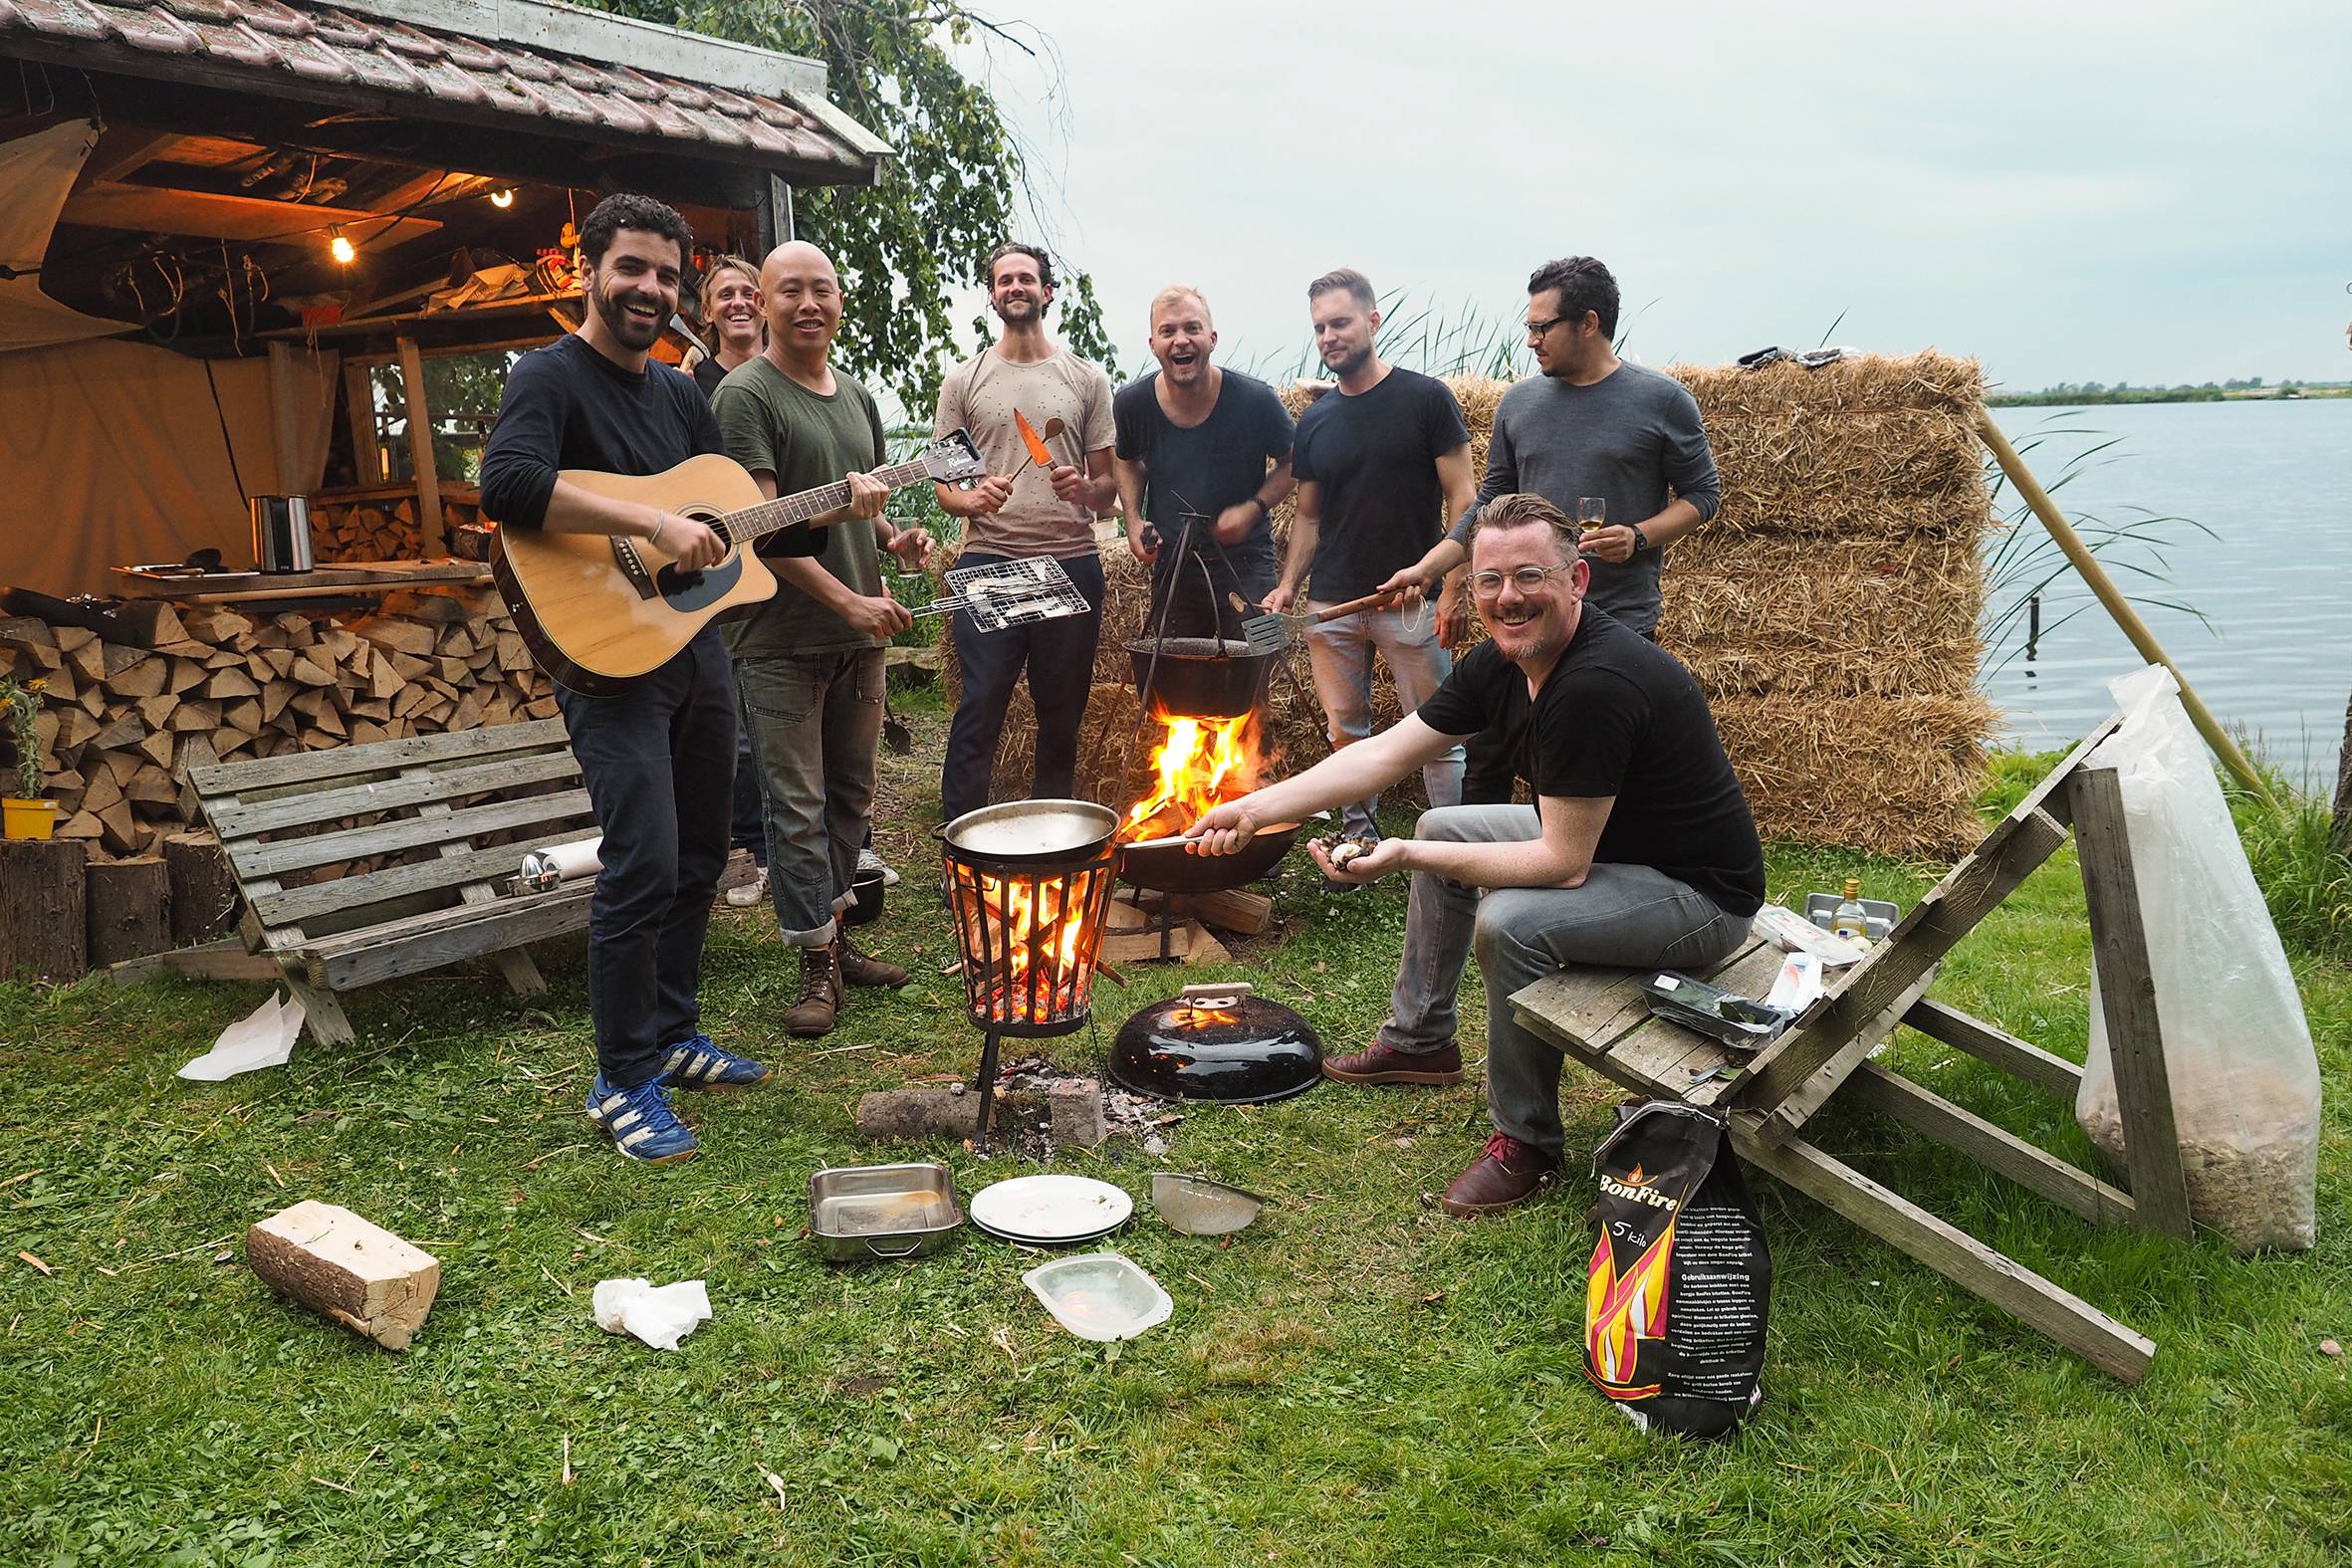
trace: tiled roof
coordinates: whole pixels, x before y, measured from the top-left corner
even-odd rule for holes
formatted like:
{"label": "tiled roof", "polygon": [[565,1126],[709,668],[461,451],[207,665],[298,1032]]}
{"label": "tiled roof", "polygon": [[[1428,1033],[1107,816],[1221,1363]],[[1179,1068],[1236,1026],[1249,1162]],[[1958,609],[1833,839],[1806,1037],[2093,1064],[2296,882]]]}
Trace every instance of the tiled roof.
{"label": "tiled roof", "polygon": [[[813,71],[806,63],[557,5],[498,3],[394,5],[358,0],[350,8],[304,0],[155,0],[146,4],[93,0],[0,0],[0,56],[15,37],[66,47],[76,63],[160,76],[175,59],[254,76],[254,90],[269,93],[274,76],[292,96],[315,97],[338,88],[464,109],[466,117],[537,121],[536,131],[588,139],[645,137],[702,143],[705,154],[731,162],[832,164],[849,178],[870,167],[880,143],[832,108],[785,86],[792,73]],[[532,25],[532,35],[594,39],[598,47],[570,51],[524,45],[505,35],[521,26],[484,27],[493,37],[395,19],[402,10],[437,21],[477,19]],[[648,55],[692,62],[699,51],[724,60],[740,90],[656,71]],[[774,89],[749,90],[763,62],[774,62]],[[647,71],[620,62],[631,58],[647,63]]]}

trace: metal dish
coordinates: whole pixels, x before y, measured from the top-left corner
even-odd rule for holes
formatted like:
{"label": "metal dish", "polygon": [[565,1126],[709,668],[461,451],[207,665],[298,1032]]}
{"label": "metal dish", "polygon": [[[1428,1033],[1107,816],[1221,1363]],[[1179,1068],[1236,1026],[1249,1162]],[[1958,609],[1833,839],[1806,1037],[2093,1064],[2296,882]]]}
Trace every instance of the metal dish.
{"label": "metal dish", "polygon": [[1182,843],[1121,846],[1118,876],[1135,888],[1168,893],[1201,893],[1240,888],[1269,875],[1286,855],[1301,828],[1295,824],[1287,828],[1263,830],[1255,834],[1238,852],[1230,855],[1195,855]]}
{"label": "metal dish", "polygon": [[1157,1172],[1152,1177],[1153,1206],[1172,1229],[1189,1235],[1222,1235],[1241,1231],[1253,1222],[1267,1202],[1256,1194],[1206,1178],[1170,1172]]}
{"label": "metal dish", "polygon": [[977,864],[1016,867],[1088,862],[1106,846],[1120,824],[1117,813],[1098,803],[1074,799],[1031,799],[988,806],[962,815],[935,832],[963,858]]}
{"label": "metal dish", "polygon": [[964,1223],[963,1214],[949,1169],[935,1163],[822,1169],[811,1177],[809,1186],[810,1233],[819,1255],[826,1261],[892,1260],[924,1255],[941,1249]]}

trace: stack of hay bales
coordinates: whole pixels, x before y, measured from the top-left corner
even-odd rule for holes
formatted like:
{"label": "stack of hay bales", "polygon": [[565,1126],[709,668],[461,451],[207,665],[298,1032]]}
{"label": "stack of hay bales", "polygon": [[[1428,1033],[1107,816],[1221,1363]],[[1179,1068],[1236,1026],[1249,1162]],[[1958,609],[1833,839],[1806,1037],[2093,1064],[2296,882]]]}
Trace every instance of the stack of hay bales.
{"label": "stack of hay bales", "polygon": [[[1971,421],[1983,384],[1975,362],[1928,351],[1908,358],[1866,357],[1808,371],[1790,363],[1760,370],[1672,367],[1699,402],[1723,480],[1723,507],[1713,522],[1674,546],[1667,560],[1661,640],[1701,681],[1764,835],[1901,856],[1954,857],[1980,836],[1974,805],[1995,715],[1974,688],[1985,585],[1979,550],[1992,513]],[[1107,607],[1078,761],[1078,793],[1122,806],[1146,781],[1130,752],[1137,717],[1127,642],[1143,635],[1149,583],[1114,532],[1103,547]],[[1303,650],[1294,646],[1272,674],[1269,741],[1279,775],[1299,772],[1330,751]],[[1000,747],[992,797],[1014,799],[1029,792],[1035,720],[1025,687],[1016,691]],[[1482,474],[1496,407],[1508,383],[1482,378],[1450,378],[1472,434],[1474,470]],[[1395,722],[1394,691],[1384,679],[1375,688],[1375,727]],[[1297,383],[1283,394],[1294,416],[1324,388]],[[956,691],[952,641],[943,668]],[[1287,533],[1289,507],[1277,513],[1277,534]],[[1399,788],[1418,798],[1417,775]]]}

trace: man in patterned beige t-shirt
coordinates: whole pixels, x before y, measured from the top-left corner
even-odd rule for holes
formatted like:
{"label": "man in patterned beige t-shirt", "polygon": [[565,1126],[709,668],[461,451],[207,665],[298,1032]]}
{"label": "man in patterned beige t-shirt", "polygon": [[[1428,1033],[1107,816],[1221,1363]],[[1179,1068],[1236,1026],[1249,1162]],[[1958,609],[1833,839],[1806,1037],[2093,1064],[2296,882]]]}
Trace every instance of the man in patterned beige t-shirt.
{"label": "man in patterned beige t-shirt", "polygon": [[[1051,258],[1041,248],[1017,242],[999,246],[982,270],[992,306],[1004,325],[999,341],[951,370],[941,387],[934,434],[967,429],[986,460],[990,475],[969,491],[938,485],[940,506],[963,522],[965,538],[958,565],[980,565],[1015,558],[1056,558],[1091,606],[1087,613],[980,634],[961,613],[952,624],[963,684],[943,762],[941,799],[947,821],[987,803],[1003,720],[1025,665],[1038,722],[1031,796],[1056,799],[1072,793],[1077,743],[1099,635],[1104,579],[1093,532],[1094,513],[1114,506],[1112,388],[1104,370],[1080,360],[1047,336],[1043,322],[1056,290]],[[1037,464],[1016,427],[1017,410],[1045,440],[1055,459],[1050,469]]]}

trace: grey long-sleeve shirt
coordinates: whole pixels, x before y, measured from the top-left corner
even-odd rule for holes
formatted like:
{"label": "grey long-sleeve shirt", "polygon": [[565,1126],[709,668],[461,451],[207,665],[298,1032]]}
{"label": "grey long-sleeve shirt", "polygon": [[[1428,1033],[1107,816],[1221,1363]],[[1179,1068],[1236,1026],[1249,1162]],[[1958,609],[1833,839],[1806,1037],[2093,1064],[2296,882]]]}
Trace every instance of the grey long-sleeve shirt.
{"label": "grey long-sleeve shirt", "polygon": [[[1512,385],[1498,405],[1478,507],[1502,494],[1534,492],[1575,518],[1580,497],[1602,497],[1608,525],[1638,524],[1658,514],[1674,496],[1693,503],[1704,522],[1720,505],[1720,481],[1696,402],[1677,380],[1644,366],[1622,361],[1616,371],[1594,385],[1578,386],[1544,375]],[[1661,614],[1660,575],[1662,553],[1651,549],[1618,565],[1593,558],[1589,600],[1645,636],[1653,632]],[[1449,535],[1466,544],[1473,510]]]}

